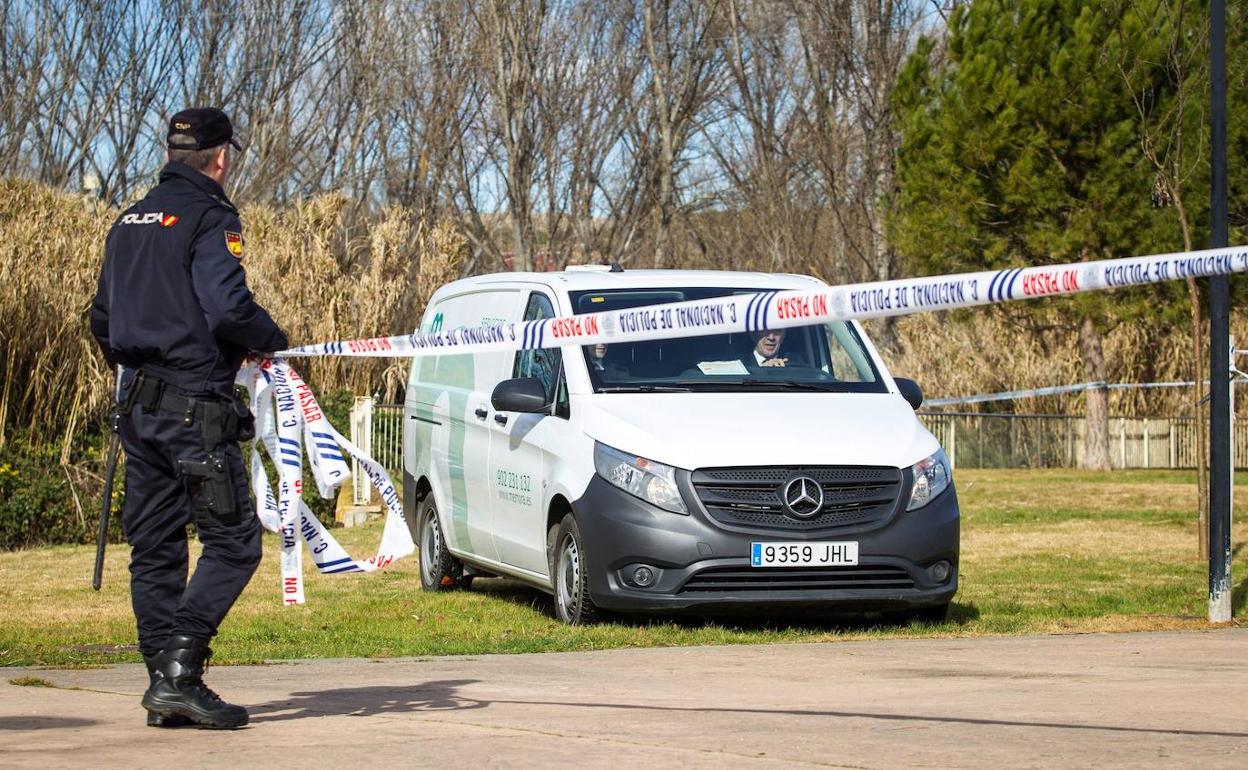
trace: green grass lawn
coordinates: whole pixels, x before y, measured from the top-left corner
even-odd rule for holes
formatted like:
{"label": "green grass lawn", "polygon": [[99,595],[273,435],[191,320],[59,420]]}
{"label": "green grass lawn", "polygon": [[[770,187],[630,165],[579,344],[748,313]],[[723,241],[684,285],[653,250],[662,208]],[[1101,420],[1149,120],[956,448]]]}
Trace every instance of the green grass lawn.
{"label": "green grass lawn", "polygon": [[[1197,557],[1194,474],[1156,471],[1096,473],[1065,470],[964,470],[956,475],[963,512],[961,584],[949,621],[941,625],[875,626],[871,619],[841,617],[720,621],[628,619],[591,627],[569,628],[552,619],[549,597],[510,581],[479,579],[471,592],[422,594],[413,557],[372,575],[307,575],[307,606],[280,606],[276,537],[266,534],[266,561],[225,623],[214,647],[218,664],[309,657],[469,654],[727,643],[760,643],[891,637],[1110,631],[1202,627],[1207,606],[1206,564]],[[111,546],[102,592],[90,591],[93,547],[67,546],[0,554],[0,665],[83,665],[136,660],[128,593],[127,548]],[[367,556],[379,540],[379,525],[335,532],[355,556]],[[1248,579],[1235,570],[1235,613],[1243,613]],[[1237,477],[1237,518],[1248,506],[1248,477]],[[1241,526],[1233,543],[1238,557],[1246,539]]]}

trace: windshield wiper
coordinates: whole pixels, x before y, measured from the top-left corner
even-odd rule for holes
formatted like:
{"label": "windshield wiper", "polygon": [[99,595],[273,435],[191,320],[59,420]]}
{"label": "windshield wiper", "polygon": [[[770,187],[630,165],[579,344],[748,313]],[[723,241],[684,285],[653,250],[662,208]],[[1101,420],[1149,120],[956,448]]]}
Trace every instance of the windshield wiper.
{"label": "windshield wiper", "polygon": [[822,392],[848,392],[847,389],[837,387],[831,383],[814,383],[789,380],[753,379],[714,379],[691,381],[688,385],[700,388],[704,387],[713,388],[717,387],[795,390],[800,390]]}
{"label": "windshield wiper", "polygon": [[640,392],[662,392],[666,393],[683,392],[692,392],[691,387],[681,386],[651,385],[634,385],[632,386],[624,386],[602,387],[596,390],[600,393],[617,393]]}

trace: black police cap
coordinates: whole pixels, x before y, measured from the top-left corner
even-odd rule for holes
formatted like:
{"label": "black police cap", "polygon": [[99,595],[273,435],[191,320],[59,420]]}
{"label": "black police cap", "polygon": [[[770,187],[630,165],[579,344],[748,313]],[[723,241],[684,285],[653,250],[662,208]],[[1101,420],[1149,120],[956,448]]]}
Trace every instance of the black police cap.
{"label": "black police cap", "polygon": [[[237,149],[242,150],[241,146],[234,136],[232,124],[224,112],[215,108],[190,108],[177,113],[170,119],[167,140],[168,148],[179,150],[195,150],[206,149],[218,146],[228,141]],[[180,140],[174,143],[175,136]]]}

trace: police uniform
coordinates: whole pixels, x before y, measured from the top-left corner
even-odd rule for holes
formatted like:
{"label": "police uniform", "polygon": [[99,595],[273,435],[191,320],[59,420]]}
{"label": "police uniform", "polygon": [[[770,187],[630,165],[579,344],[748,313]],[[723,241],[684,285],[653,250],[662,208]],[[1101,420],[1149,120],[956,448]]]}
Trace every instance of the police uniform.
{"label": "police uniform", "polygon": [[[131,550],[131,591],[140,647],[152,678],[144,700],[152,725],[194,722],[208,727],[236,727],[246,723],[246,710],[222,702],[202,684],[203,665],[210,653],[207,644],[257,568],[261,557],[261,528],[251,506],[246,474],[237,440],[249,437],[250,416],[233,391],[234,376],[248,353],[277,351],[288,346],[287,337],[251,295],[242,267],[243,237],[238,213],[219,184],[203,172],[174,161],[162,168],[157,186],[119,217],[107,235],[104,261],[91,314],[91,329],[110,364],[124,366],[118,428],[127,458],[123,529]],[[175,114],[170,127],[171,149],[209,149],[233,140],[232,126],[220,110],[198,109]],[[188,583],[187,524],[194,522],[204,549]]]}

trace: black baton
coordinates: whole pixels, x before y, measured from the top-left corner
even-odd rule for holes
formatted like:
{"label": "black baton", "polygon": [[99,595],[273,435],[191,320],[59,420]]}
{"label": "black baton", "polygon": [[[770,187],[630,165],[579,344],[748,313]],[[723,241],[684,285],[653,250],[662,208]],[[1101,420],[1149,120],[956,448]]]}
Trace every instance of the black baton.
{"label": "black baton", "polygon": [[92,583],[92,589],[99,591],[101,586],[111,509],[112,492],[120,445],[118,432],[114,429],[110,438],[101,512],[97,541],[96,555]]}
{"label": "black baton", "polygon": [[124,407],[121,403],[121,381],[123,370],[122,366],[116,366],[115,399],[116,407],[112,417],[110,442],[107,454],[107,461],[99,528],[97,536],[96,556],[91,587],[98,592],[101,586],[111,509],[112,493],[120,445],[119,432],[119,420]]}

